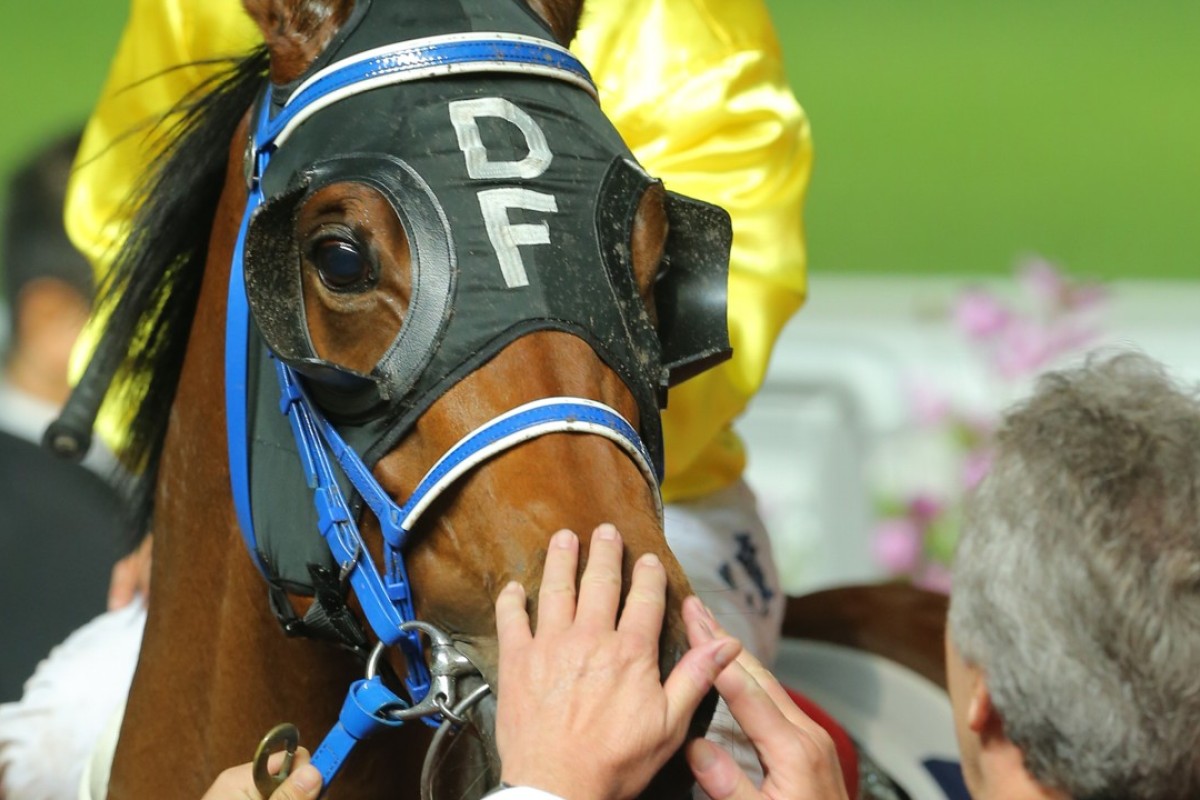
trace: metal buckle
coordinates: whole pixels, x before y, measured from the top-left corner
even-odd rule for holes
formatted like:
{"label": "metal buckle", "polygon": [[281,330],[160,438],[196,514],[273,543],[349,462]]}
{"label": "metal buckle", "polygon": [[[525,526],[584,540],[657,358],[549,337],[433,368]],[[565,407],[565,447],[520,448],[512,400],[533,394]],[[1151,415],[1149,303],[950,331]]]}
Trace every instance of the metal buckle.
{"label": "metal buckle", "polygon": [[[422,621],[414,620],[401,624],[401,629],[407,632],[416,630],[424,633],[430,640],[430,657],[429,670],[431,677],[430,689],[421,700],[408,708],[391,710],[387,713],[391,719],[403,721],[438,715],[460,726],[465,721],[458,710],[458,680],[465,675],[478,674],[477,670],[470,660],[457,649],[450,637],[439,629]],[[379,642],[372,652],[366,670],[366,678],[371,681],[378,675],[380,663],[387,646]]]}

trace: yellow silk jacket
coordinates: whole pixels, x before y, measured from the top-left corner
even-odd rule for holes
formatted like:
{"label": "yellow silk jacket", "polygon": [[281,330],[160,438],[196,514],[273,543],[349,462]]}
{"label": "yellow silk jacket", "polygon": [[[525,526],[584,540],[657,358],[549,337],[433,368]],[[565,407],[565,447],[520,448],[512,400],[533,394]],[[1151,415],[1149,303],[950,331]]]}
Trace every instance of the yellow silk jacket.
{"label": "yellow silk jacket", "polygon": [[[786,82],[781,55],[772,24],[761,0],[589,0],[573,49],[590,70],[600,90],[602,106],[643,166],[671,189],[724,207],[732,215],[734,234],[729,290],[729,323],[734,359],[672,390],[663,419],[666,455],[665,500],[674,501],[705,495],[735,482],[745,467],[745,453],[730,425],[760,386],[779,330],[804,301],[805,263],[801,209],[811,167],[811,144],[807,120]],[[240,0],[132,0],[131,14],[100,99],[86,129],[67,201],[66,224],[72,239],[102,274],[125,234],[129,220],[125,198],[154,155],[152,128],[183,96],[219,68],[211,60],[245,52],[261,41],[258,31],[241,9]],[[91,352],[95,334],[86,334],[79,351]]]}

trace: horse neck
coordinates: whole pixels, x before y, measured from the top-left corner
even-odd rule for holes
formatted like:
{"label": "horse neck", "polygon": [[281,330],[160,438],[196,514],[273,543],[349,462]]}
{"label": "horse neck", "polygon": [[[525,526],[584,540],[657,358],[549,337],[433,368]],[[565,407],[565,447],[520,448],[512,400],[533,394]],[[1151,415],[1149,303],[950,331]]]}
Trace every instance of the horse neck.
{"label": "horse neck", "polygon": [[[165,441],[156,496],[152,592],[142,650],[121,733],[109,794],[111,798],[200,797],[222,769],[250,760],[263,733],[282,721],[296,723],[311,751],[334,722],[349,683],[361,675],[361,666],[349,655],[322,643],[286,638],[268,608],[266,586],[242,545],[233,509],[224,432],[223,373],[224,310],[231,251],[244,198],[239,159],[232,157],[196,313]],[[414,728],[396,732],[409,743],[399,748],[394,737],[384,737],[355,755],[338,787],[350,797],[398,798],[397,752],[410,753],[413,798],[424,733]]]}

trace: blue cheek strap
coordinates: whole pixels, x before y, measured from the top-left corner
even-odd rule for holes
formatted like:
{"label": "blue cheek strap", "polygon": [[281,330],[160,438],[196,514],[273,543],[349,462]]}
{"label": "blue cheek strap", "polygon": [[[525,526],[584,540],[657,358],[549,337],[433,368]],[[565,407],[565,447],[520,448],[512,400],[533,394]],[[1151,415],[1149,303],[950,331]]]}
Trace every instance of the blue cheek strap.
{"label": "blue cheek strap", "polygon": [[[320,530],[344,578],[348,578],[371,626],[383,645],[400,647],[410,668],[405,680],[409,696],[430,714],[420,717],[434,725],[439,707],[430,700],[430,674],[425,664],[415,618],[411,588],[402,552],[422,514],[457,480],[487,460],[531,440],[552,433],[596,434],[613,442],[631,457],[652,487],[658,484],[649,455],[632,426],[617,412],[604,404],[581,398],[549,398],[530,402],[493,419],[464,437],[431,468],[405,503],[397,505],[335,428],[314,406],[289,367],[275,360],[281,391],[281,409],[289,419],[320,520]],[[354,734],[401,724],[384,711],[410,708],[384,686],[377,676],[353,685],[339,722],[313,758],[328,784],[349,751],[363,736]],[[380,523],[383,534],[385,570],[382,576],[367,556],[365,544],[334,475],[330,454]],[[661,495],[652,490],[660,520],[662,516]],[[374,697],[373,711],[363,701]]]}

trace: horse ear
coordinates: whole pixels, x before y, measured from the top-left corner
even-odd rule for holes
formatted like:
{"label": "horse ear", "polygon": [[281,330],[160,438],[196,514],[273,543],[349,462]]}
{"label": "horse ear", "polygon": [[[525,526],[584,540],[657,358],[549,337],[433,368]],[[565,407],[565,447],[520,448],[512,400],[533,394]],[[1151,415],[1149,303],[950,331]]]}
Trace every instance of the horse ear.
{"label": "horse ear", "polygon": [[564,46],[568,46],[576,35],[585,0],[527,0],[528,4],[550,27],[559,41]]}
{"label": "horse ear", "polygon": [[259,27],[270,55],[270,77],[273,82],[279,84],[287,83],[299,77],[324,49],[352,11],[355,0],[243,0],[244,9]]}

